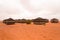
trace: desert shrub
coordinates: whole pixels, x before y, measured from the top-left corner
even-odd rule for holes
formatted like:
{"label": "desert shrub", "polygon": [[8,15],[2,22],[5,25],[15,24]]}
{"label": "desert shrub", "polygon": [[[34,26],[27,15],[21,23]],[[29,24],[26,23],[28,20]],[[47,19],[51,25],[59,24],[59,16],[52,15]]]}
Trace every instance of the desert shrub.
{"label": "desert shrub", "polygon": [[33,23],[37,25],[45,25],[45,23],[49,22],[47,21],[49,20],[45,19],[38,17],[40,18],[33,19]]}
{"label": "desert shrub", "polygon": [[50,21],[47,19],[42,19],[43,22],[48,23]]}
{"label": "desert shrub", "polygon": [[16,19],[15,21],[16,23],[20,23],[21,21],[21,19]]}
{"label": "desert shrub", "polygon": [[4,23],[8,25],[10,25],[15,24],[15,20],[14,20],[11,18],[3,20],[3,24]]}
{"label": "desert shrub", "polygon": [[27,25],[28,24],[31,24],[32,21],[30,20],[26,20]]}
{"label": "desert shrub", "polygon": [[32,20],[32,22],[39,22],[43,19],[39,17],[37,18]]}
{"label": "desert shrub", "polygon": [[39,25],[45,25],[45,22],[33,22],[34,24]]}
{"label": "desert shrub", "polygon": [[60,21],[58,19],[54,18],[53,19],[52,18],[50,22],[53,23],[58,23]]}
{"label": "desert shrub", "polygon": [[26,23],[26,19],[18,19],[14,21],[17,23]]}
{"label": "desert shrub", "polygon": [[26,23],[26,19],[22,19],[21,18],[20,23]]}

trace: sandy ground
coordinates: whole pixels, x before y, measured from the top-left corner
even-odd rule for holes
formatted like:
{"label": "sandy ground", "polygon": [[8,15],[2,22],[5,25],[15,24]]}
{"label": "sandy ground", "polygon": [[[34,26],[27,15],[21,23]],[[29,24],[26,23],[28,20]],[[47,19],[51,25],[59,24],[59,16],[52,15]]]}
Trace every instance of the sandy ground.
{"label": "sandy ground", "polygon": [[55,24],[49,23],[48,23],[44,26],[45,25],[40,25],[28,24],[30,25],[25,24],[21,24],[17,23],[14,25],[6,25],[2,23],[0,23],[0,40],[60,40],[60,23]]}

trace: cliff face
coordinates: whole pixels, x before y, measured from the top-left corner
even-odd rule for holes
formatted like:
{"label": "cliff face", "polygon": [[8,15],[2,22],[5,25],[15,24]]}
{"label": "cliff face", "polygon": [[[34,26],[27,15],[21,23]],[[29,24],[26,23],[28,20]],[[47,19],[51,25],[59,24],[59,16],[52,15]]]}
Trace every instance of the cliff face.
{"label": "cliff face", "polygon": [[46,24],[46,26],[42,25],[37,25],[31,24],[27,25],[29,24],[23,24],[17,23],[14,25],[6,25],[2,23],[0,23],[0,40],[60,40],[60,23],[55,24],[49,23]]}

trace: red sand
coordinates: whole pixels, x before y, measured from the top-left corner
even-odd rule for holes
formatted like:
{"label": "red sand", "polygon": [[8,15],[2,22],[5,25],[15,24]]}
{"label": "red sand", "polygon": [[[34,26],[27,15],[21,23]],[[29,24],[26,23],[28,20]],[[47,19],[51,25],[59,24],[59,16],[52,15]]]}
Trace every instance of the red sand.
{"label": "red sand", "polygon": [[2,23],[0,23],[0,40],[60,40],[60,23],[55,24],[49,23],[44,26],[45,25],[40,25],[28,24],[30,25],[24,24],[20,24],[16,23],[15,25],[6,25]]}

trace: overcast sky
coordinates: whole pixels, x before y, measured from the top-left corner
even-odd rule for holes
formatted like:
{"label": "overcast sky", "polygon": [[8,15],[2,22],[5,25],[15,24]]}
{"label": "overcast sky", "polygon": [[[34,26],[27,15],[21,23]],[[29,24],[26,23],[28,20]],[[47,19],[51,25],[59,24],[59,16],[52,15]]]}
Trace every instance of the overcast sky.
{"label": "overcast sky", "polygon": [[19,18],[27,18],[25,19],[31,18],[29,19],[39,17],[51,19],[52,18],[56,18],[60,19],[60,0],[0,0],[0,19],[12,18],[16,19]]}

